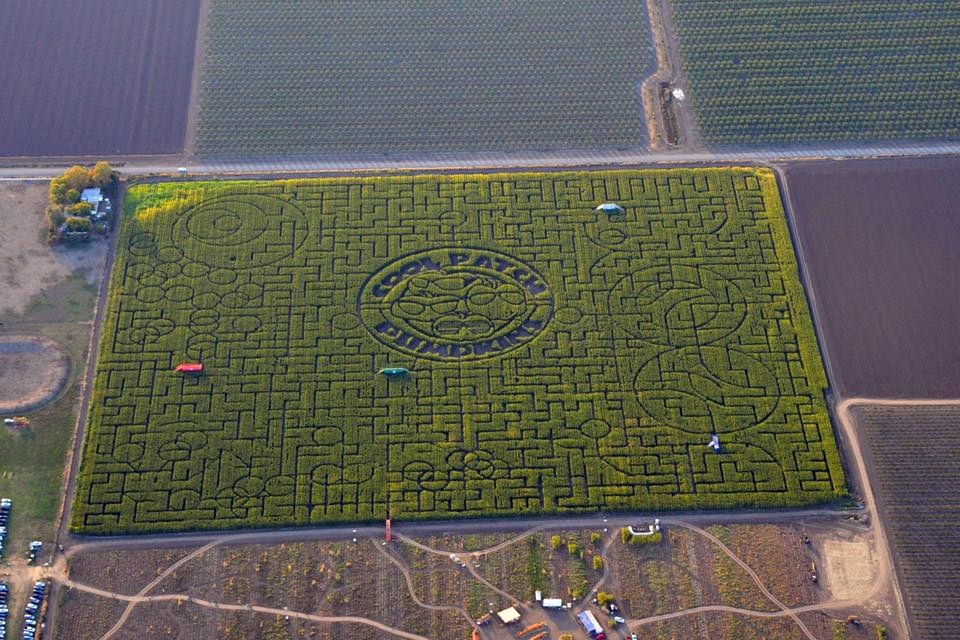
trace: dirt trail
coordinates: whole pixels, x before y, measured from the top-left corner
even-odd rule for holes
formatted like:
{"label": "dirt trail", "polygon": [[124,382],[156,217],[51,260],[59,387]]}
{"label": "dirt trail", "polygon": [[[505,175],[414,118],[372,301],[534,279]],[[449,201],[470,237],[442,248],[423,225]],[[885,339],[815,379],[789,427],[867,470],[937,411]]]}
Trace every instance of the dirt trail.
{"label": "dirt trail", "polygon": [[790,616],[809,640],[819,640],[810,631],[801,619],[767,589],[758,575],[717,537],[702,528],[680,522],[671,522],[665,519],[664,522],[690,530],[704,537],[716,545],[732,560],[747,572],[765,597],[769,600],[786,615]]}
{"label": "dirt trail", "polygon": [[172,564],[152,581],[145,586],[131,599],[129,604],[113,627],[102,636],[100,640],[107,640],[113,636],[124,624],[133,610],[138,601],[137,599],[142,597],[158,585],[168,576],[179,567],[193,559],[201,555],[210,549],[220,544],[220,541],[213,541],[188,554],[179,560]]}
{"label": "dirt trail", "polygon": [[271,607],[247,604],[243,605],[220,603],[194,597],[184,594],[168,594],[149,596],[132,596],[110,592],[66,579],[62,584],[70,588],[107,598],[129,602],[133,607],[137,604],[153,602],[169,602],[188,603],[203,607],[226,611],[251,611],[278,616],[282,616],[322,623],[353,623],[367,625],[399,637],[414,640],[432,640],[423,636],[400,630],[366,618],[354,616],[321,616]]}
{"label": "dirt trail", "polygon": [[464,616],[467,621],[473,626],[476,626],[474,621],[465,608],[446,605],[434,605],[426,603],[418,597],[415,590],[411,573],[409,568],[400,560],[383,548],[383,546],[373,539],[371,542],[376,549],[380,553],[399,569],[404,577],[409,594],[416,604],[422,608],[434,611],[453,611]]}

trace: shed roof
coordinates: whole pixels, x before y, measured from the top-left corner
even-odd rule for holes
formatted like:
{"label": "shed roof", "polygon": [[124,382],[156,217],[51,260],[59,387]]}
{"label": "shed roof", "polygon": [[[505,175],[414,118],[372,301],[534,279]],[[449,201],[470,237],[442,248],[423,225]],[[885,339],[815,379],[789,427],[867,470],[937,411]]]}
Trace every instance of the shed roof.
{"label": "shed roof", "polygon": [[510,624],[519,620],[520,620],[520,614],[515,607],[510,607],[497,613],[498,616],[504,624]]}

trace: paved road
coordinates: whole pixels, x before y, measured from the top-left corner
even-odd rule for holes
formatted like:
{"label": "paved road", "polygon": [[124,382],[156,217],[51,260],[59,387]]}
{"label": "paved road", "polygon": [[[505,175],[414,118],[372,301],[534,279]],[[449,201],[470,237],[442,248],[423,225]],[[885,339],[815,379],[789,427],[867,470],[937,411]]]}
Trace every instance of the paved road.
{"label": "paved road", "polygon": [[[176,175],[178,166],[188,167],[190,176],[270,175],[294,173],[327,173],[403,171],[435,171],[539,168],[548,167],[576,167],[596,165],[626,165],[721,162],[749,163],[832,158],[906,157],[960,154],[960,143],[908,143],[897,145],[873,145],[867,144],[833,147],[815,147],[792,149],[763,149],[755,150],[650,152],[640,149],[592,151],[555,151],[511,153],[422,154],[417,156],[347,157],[317,158],[301,160],[216,161],[212,160],[185,161],[179,158],[158,158],[112,159],[116,166],[127,176]],[[59,175],[70,161],[57,165],[16,166],[11,164],[0,166],[0,180],[47,179]]]}

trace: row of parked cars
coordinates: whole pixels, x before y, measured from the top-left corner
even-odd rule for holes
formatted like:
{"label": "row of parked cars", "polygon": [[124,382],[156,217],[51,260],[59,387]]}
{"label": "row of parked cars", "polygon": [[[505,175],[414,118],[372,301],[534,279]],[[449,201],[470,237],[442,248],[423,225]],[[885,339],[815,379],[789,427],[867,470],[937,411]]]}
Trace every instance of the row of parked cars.
{"label": "row of parked cars", "polygon": [[6,538],[8,523],[12,506],[12,500],[8,498],[2,498],[0,501],[0,558],[2,560],[4,544]]}
{"label": "row of parked cars", "polygon": [[27,604],[24,619],[23,636],[23,640],[36,640],[43,626],[41,621],[42,617],[44,600],[46,596],[47,586],[45,582],[39,581],[35,583],[31,597]]}
{"label": "row of parked cars", "polygon": [[0,640],[6,640],[6,632],[8,613],[8,586],[5,582],[0,582]]}

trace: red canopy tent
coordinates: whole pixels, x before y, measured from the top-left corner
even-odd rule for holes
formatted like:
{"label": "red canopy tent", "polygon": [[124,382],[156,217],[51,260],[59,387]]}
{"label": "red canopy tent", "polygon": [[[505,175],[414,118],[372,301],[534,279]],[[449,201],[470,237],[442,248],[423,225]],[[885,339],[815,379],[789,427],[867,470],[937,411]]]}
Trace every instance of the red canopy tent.
{"label": "red canopy tent", "polygon": [[189,373],[201,373],[205,370],[202,363],[182,363],[177,366],[174,371],[176,372]]}

